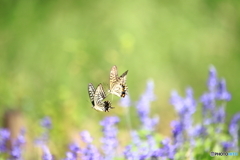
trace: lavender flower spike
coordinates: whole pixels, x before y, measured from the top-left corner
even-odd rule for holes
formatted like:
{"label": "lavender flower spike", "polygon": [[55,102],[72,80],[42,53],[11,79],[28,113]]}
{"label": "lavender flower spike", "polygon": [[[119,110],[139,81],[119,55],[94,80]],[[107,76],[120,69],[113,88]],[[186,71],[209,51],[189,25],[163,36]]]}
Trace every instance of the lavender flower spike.
{"label": "lavender flower spike", "polygon": [[193,93],[193,89],[190,87],[189,86],[186,90],[186,97],[184,101],[185,106],[187,106],[189,114],[191,114],[195,113],[196,109],[196,103],[194,99]]}
{"label": "lavender flower spike", "polygon": [[82,139],[86,144],[87,145],[86,148],[81,149],[80,154],[81,152],[81,159],[84,160],[101,160],[101,156],[97,149],[93,144],[92,146],[92,138],[88,131],[84,131],[80,133]]}
{"label": "lavender flower spike", "polygon": [[216,123],[224,123],[225,117],[225,113],[226,115],[224,106],[221,107],[215,110],[215,112],[213,114],[213,122]]}
{"label": "lavender flower spike", "polygon": [[124,97],[126,98],[121,98],[119,104],[120,106],[125,107],[130,107],[131,106],[131,102],[129,94]]}
{"label": "lavender flower spike", "polygon": [[157,150],[158,146],[155,139],[152,135],[147,135],[146,137],[146,141],[141,139],[138,134],[137,131],[132,131],[131,134],[132,139],[132,143],[129,145],[125,147],[124,153],[125,159],[132,160],[133,160],[137,159],[142,160],[152,157],[152,156],[156,150]]}
{"label": "lavender flower spike", "polygon": [[50,117],[44,117],[41,121],[40,123],[42,127],[46,128],[47,129],[51,129],[52,128],[52,124],[51,119]]}
{"label": "lavender flower spike", "polygon": [[157,98],[156,97],[154,93],[154,81],[152,80],[148,80],[147,83],[146,91],[145,92],[145,96],[150,100],[148,101],[153,101]]}
{"label": "lavender flower spike", "polygon": [[180,113],[185,112],[183,110],[184,106],[183,102],[183,98],[180,97],[177,91],[172,91],[171,94],[170,102],[174,107],[177,112]]}
{"label": "lavender flower spike", "polygon": [[116,149],[118,146],[117,133],[118,131],[115,125],[119,122],[119,118],[117,117],[107,117],[99,123],[103,126],[103,135],[104,135],[101,141],[103,145],[102,146],[103,151],[105,156],[105,160],[109,160],[113,159],[116,155],[115,156]]}
{"label": "lavender flower spike", "polygon": [[22,129],[19,136],[17,138],[14,142],[13,145],[10,155],[11,157],[11,159],[16,160],[21,160],[22,158],[22,148],[25,143],[26,143],[25,140],[24,136],[25,132],[25,131],[26,130]]}
{"label": "lavender flower spike", "polygon": [[191,136],[195,137],[199,137],[202,136],[202,137],[207,135],[207,131],[206,127],[205,127],[201,124],[197,124],[193,129],[191,133]]}
{"label": "lavender flower spike", "polygon": [[209,91],[212,91],[210,92],[214,91],[217,85],[217,80],[218,82],[217,78],[217,74],[216,70],[214,66],[210,66],[209,71],[209,75],[207,85],[209,89]]}
{"label": "lavender flower spike", "polygon": [[80,134],[83,141],[88,144],[88,143],[92,143],[93,139],[92,138],[88,131],[82,131]]}
{"label": "lavender flower spike", "polygon": [[66,154],[66,158],[62,160],[76,160],[77,159],[74,154],[74,153],[68,151]]}
{"label": "lavender flower spike", "polygon": [[229,126],[229,133],[232,135],[234,143],[235,142],[237,142],[239,137],[238,136],[238,131],[240,128],[238,123],[240,120],[240,112],[236,114],[235,114],[232,119]]}
{"label": "lavender flower spike", "polygon": [[153,91],[154,89],[154,82],[150,80],[147,83],[146,91],[145,92],[141,97],[139,101],[137,102],[136,107],[140,120],[142,124],[142,129],[148,130],[149,131],[153,131],[156,124],[158,123],[159,119],[158,117],[151,118],[149,117],[150,109],[150,102],[156,99],[156,97]]}
{"label": "lavender flower spike", "polygon": [[183,133],[184,129],[184,127],[182,123],[178,121],[172,121],[171,123],[172,129],[173,127],[172,131],[174,140],[174,144],[178,147],[180,147],[184,141]]}
{"label": "lavender flower spike", "polygon": [[153,158],[160,157],[162,157],[167,158],[172,160],[172,158],[173,160],[175,155],[176,149],[176,148],[173,144],[172,146],[169,139],[165,139],[160,143],[162,143],[162,147],[157,150],[153,153]]}
{"label": "lavender flower spike", "polygon": [[0,153],[6,152],[7,150],[7,145],[6,147],[7,143],[7,142],[10,137],[10,132],[6,129],[0,129]]}
{"label": "lavender flower spike", "polygon": [[218,85],[218,89],[216,95],[217,99],[221,100],[230,101],[231,99],[231,94],[227,91],[226,87],[226,83],[225,79],[221,79]]}
{"label": "lavender flower spike", "polygon": [[234,147],[234,143],[231,141],[225,141],[227,142],[222,142],[221,144],[223,148],[223,151],[227,152],[232,150]]}
{"label": "lavender flower spike", "polygon": [[69,145],[70,152],[69,150],[66,154],[66,158],[63,160],[77,160],[78,156],[78,153],[80,153],[80,149],[78,145],[75,143],[73,143]]}
{"label": "lavender flower spike", "polygon": [[43,153],[42,160],[53,160],[53,158],[52,154],[51,154],[49,149],[46,145],[42,145],[42,149]]}

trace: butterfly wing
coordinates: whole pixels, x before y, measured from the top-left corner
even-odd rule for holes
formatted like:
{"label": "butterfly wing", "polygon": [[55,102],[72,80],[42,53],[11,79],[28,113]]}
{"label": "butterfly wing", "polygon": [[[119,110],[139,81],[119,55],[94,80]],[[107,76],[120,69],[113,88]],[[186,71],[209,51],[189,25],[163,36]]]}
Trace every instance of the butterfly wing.
{"label": "butterfly wing", "polygon": [[100,93],[99,92],[100,96],[101,94],[102,100],[106,98],[106,95],[103,88],[102,84],[101,84],[97,87],[99,87]]}
{"label": "butterfly wing", "polygon": [[127,76],[128,70],[124,72],[119,78],[121,84],[126,84]]}
{"label": "butterfly wing", "polygon": [[111,68],[110,75],[110,89],[111,91],[113,87],[115,82],[116,82],[118,78],[118,73],[117,68],[115,65]]}
{"label": "butterfly wing", "polygon": [[95,92],[94,96],[94,100],[95,106],[103,107],[101,106],[103,106],[103,102],[102,102],[104,98],[105,100],[106,95],[101,84],[99,84]]}
{"label": "butterfly wing", "polygon": [[117,81],[114,85],[111,91],[111,93],[119,97],[121,97],[122,89],[122,87],[119,82],[121,81]]}
{"label": "butterfly wing", "polygon": [[89,83],[88,85],[88,89],[89,97],[93,106],[95,105],[94,100],[95,89],[93,85],[91,84],[93,83]]}

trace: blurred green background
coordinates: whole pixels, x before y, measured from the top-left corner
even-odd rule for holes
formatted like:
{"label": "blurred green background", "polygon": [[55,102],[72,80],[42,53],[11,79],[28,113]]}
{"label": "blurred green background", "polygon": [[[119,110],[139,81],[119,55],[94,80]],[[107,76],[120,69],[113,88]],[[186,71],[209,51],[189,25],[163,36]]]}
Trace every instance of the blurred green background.
{"label": "blurred green background", "polygon": [[[107,90],[110,70],[113,65],[117,65],[120,74],[129,69],[127,81],[131,98],[135,103],[143,92],[148,79],[153,79],[155,83],[155,92],[158,98],[152,105],[152,112],[160,115],[161,120],[157,131],[163,135],[170,135],[169,122],[174,119],[175,115],[173,108],[169,103],[170,92],[175,89],[184,95],[185,88],[189,86],[193,87],[197,99],[206,89],[206,82],[208,74],[208,69],[211,64],[216,67],[219,77],[226,78],[228,90],[232,93],[232,99],[227,105],[227,117],[229,122],[230,116],[240,110],[240,77],[239,73],[240,67],[240,2],[236,0],[229,1],[219,0],[187,0],[183,1],[153,0],[128,1],[124,0],[116,1],[103,0],[97,1],[52,0],[54,1],[38,0],[32,1],[26,0],[0,0],[0,117],[2,122],[4,113],[9,109],[15,109],[20,111],[27,127],[27,133],[31,139],[40,134],[39,127],[39,119],[47,115],[53,117],[53,127],[51,140],[55,148],[51,148],[55,154],[67,147],[65,145],[77,136],[79,131],[86,129],[95,137],[101,137],[99,122],[103,117],[110,115],[117,115],[123,120],[119,125],[123,134],[128,130],[124,121],[125,113],[123,108],[118,107],[118,97],[114,97],[113,104],[116,108],[109,113],[102,113],[92,110],[87,91],[87,84],[91,82],[96,86],[101,82]],[[133,108],[131,112],[133,127],[137,128],[137,118]]]}

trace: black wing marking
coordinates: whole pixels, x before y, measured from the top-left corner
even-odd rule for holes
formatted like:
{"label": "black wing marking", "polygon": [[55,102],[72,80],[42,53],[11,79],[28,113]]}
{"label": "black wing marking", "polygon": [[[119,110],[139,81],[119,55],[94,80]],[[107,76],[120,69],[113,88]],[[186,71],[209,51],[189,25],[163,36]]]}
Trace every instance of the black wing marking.
{"label": "black wing marking", "polygon": [[121,84],[126,84],[127,76],[128,70],[124,72],[119,78],[119,79],[121,82]]}
{"label": "black wing marking", "polygon": [[89,83],[88,86],[88,91],[91,102],[94,107],[95,105],[94,100],[95,90],[94,86],[91,84],[93,83]]}

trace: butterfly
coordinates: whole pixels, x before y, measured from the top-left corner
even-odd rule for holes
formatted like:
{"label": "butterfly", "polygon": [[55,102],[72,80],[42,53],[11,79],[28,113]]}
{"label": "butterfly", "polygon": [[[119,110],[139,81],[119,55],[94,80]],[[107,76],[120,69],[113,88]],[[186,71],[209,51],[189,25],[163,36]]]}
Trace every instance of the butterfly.
{"label": "butterfly", "polygon": [[119,97],[125,97],[125,96],[127,92],[128,86],[127,88],[126,82],[128,70],[123,73],[119,78],[118,75],[117,67],[115,65],[111,68],[110,75],[110,88],[108,92],[109,92]]}
{"label": "butterfly", "polygon": [[106,95],[101,84],[98,85],[96,91],[93,85],[91,84],[93,83],[89,83],[88,86],[88,91],[91,102],[93,106],[92,106],[95,110],[100,111],[109,112],[109,109],[113,109],[113,107],[111,107],[111,102],[109,101],[104,101],[103,103],[103,101],[106,97]]}

